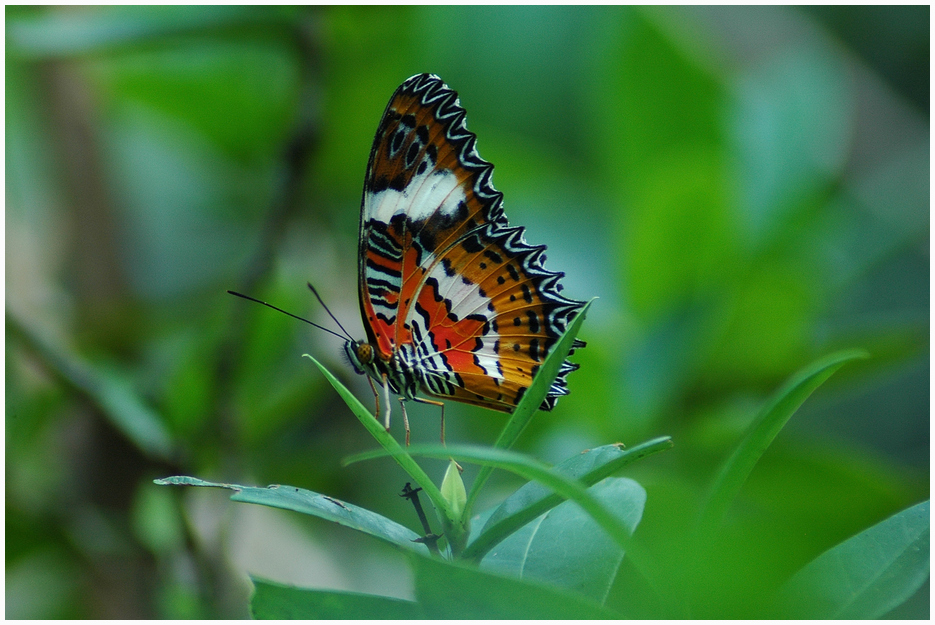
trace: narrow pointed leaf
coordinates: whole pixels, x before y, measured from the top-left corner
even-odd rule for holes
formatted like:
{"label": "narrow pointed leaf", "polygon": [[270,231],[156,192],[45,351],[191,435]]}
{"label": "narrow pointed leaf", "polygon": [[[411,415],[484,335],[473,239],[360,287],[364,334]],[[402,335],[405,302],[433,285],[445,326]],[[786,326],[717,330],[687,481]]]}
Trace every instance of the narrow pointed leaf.
{"label": "narrow pointed leaf", "polygon": [[424,471],[374,416],[334,375],[310,355],[305,354],[318,368],[341,397],[365,428],[388,453],[419,486],[423,489],[446,524],[446,528],[460,522],[460,515],[455,515],[450,508],[441,492]]}
{"label": "narrow pointed leaf", "polygon": [[426,546],[412,541],[420,538],[418,534],[387,518],[363,508],[311,491],[290,486],[274,485],[265,488],[210,482],[187,476],[174,476],[153,481],[160,485],[182,485],[221,488],[235,491],[230,500],[268,506],[293,511],[318,517],[370,535],[377,538],[412,551],[428,553]]}
{"label": "narrow pointed leaf", "polygon": [[[620,547],[627,548],[630,544],[630,530],[587,491],[586,487],[580,481],[570,478],[555,471],[548,465],[526,455],[511,451],[484,447],[464,445],[414,445],[408,449],[412,455],[446,459],[451,458],[464,462],[470,462],[503,469],[530,480],[535,480],[555,491],[564,498],[571,499],[578,503],[613,539]],[[376,450],[355,456],[345,461],[350,462],[382,456],[387,452]]]}
{"label": "narrow pointed leaf", "polygon": [[[467,559],[481,557],[501,540],[543,513],[564,501],[563,497],[538,482],[529,482],[505,500],[488,518],[481,531],[468,546],[463,555]],[[671,437],[661,437],[630,448],[624,448],[619,444],[606,445],[577,454],[553,467],[554,471],[590,486],[637,460],[672,447]]]}
{"label": "narrow pointed leaf", "polygon": [[539,409],[557,375],[562,364],[566,360],[582,324],[593,301],[584,304],[580,312],[576,315],[539,370],[533,382],[511,415],[494,445],[498,448],[505,449],[511,448],[533,416]]}
{"label": "narrow pointed leaf", "polygon": [[50,341],[35,329],[8,311],[7,316],[7,327],[27,342],[53,372],[70,386],[90,399],[115,428],[147,455],[163,460],[171,460],[176,452],[171,436],[160,415],[145,403],[125,374],[113,368],[91,362]]}
{"label": "narrow pointed leaf", "polygon": [[722,467],[712,487],[698,530],[703,535],[719,522],[760,458],[792,415],[811,394],[818,387],[843,365],[858,358],[867,358],[867,353],[860,350],[846,350],[818,360],[797,373],[781,388],[772,397],[749,428],[744,438]]}
{"label": "narrow pointed leaf", "polygon": [[[585,305],[572,321],[539,370],[531,385],[505,425],[494,445],[498,449],[510,449],[526,427],[546,396],[551,385],[557,376],[562,363],[566,360],[593,300]],[[489,477],[493,467],[483,466],[476,477],[469,493],[465,513],[470,514],[477,496]]]}
{"label": "narrow pointed leaf", "polygon": [[921,587],[930,574],[930,502],[926,501],[900,512],[825,552],[793,576],[782,589],[776,602],[778,615],[790,619],[873,619],[881,617],[904,602]]}

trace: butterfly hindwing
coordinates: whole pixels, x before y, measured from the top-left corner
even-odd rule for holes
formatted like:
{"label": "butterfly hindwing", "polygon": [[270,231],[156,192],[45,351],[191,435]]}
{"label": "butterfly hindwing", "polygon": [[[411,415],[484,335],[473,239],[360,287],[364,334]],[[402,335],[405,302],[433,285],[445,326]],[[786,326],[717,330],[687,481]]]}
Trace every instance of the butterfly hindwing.
{"label": "butterfly hindwing", "polygon": [[[369,162],[362,203],[359,258],[359,282],[362,314],[369,341],[385,361],[402,346],[411,345],[423,392],[508,412],[516,405],[551,348],[583,304],[559,295],[561,274],[544,269],[544,246],[527,245],[521,227],[510,227],[502,210],[502,196],[490,182],[493,166],[478,156],[475,135],[467,130],[457,94],[434,75],[422,74],[405,81],[391,98],[378,129]],[[542,407],[550,410],[558,396],[568,394],[564,375],[578,367],[566,361]]]}

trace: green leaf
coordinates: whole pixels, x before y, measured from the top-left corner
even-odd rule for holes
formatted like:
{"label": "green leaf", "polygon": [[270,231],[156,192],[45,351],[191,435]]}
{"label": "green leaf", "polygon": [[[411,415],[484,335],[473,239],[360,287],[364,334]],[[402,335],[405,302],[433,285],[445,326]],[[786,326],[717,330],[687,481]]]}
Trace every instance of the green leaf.
{"label": "green leaf", "polygon": [[447,533],[463,533],[461,515],[455,515],[439,489],[422,469],[366,407],[327,369],[310,355],[305,354],[319,369],[365,428],[388,453],[423,490],[432,502],[438,512]]}
{"label": "green leaf", "polygon": [[365,620],[388,619],[406,620],[426,618],[422,608],[418,603],[387,597],[347,592],[304,589],[280,584],[250,576],[255,588],[250,605],[251,615],[256,619],[306,619],[327,620],[348,619]]}
{"label": "green leaf", "polygon": [[452,563],[425,557],[414,557],[416,597],[430,619],[597,619],[620,618],[615,613],[568,591],[497,575],[458,563]]}
{"label": "green leaf", "polygon": [[[536,480],[556,492],[563,497],[575,501],[623,548],[632,548],[629,529],[588,492],[587,488],[577,480],[569,478],[554,470],[546,464],[526,455],[511,451],[484,447],[464,445],[414,445],[408,449],[411,454],[435,458],[452,458],[507,470],[529,480]],[[361,460],[384,456],[386,452],[377,450],[356,455],[346,460],[346,464]]]}
{"label": "green leaf", "polygon": [[[565,361],[589,309],[593,300],[585,305],[572,321],[539,370],[531,385],[505,425],[494,445],[497,449],[509,449],[514,444],[539,408],[545,398],[552,383],[555,379],[562,364]],[[492,466],[483,466],[472,484],[464,514],[470,515],[474,503],[481,489],[486,482],[493,468]]]}
{"label": "green leaf", "polygon": [[843,365],[856,359],[869,357],[863,350],[845,350],[820,359],[793,375],[787,383],[775,393],[749,428],[744,438],[724,464],[712,486],[698,529],[701,534],[705,534],[720,521],[758,461],[792,415],[811,394],[817,388]]}
{"label": "green leaf", "polygon": [[[505,537],[563,501],[562,497],[539,483],[530,481],[501,503],[488,518],[478,536],[473,539],[463,554],[464,558],[479,558]],[[670,437],[661,437],[625,450],[621,444],[606,445],[577,454],[553,467],[554,471],[590,486],[641,458],[673,447]]]}
{"label": "green leaf", "polygon": [[776,604],[780,618],[797,619],[873,619],[881,617],[904,602],[921,587],[930,574],[930,501],[924,501],[885,520],[823,553],[793,576],[780,591]]}
{"label": "green leaf", "polygon": [[63,381],[89,398],[118,431],[149,456],[163,460],[172,460],[175,451],[172,439],[159,414],[146,404],[135,390],[131,381],[124,373],[106,365],[94,364],[71,353],[61,345],[54,344],[11,312],[7,310],[7,327],[21,337]]}
{"label": "green leaf", "polygon": [[161,485],[178,485],[221,488],[237,491],[230,497],[232,501],[251,503],[289,510],[318,517],[370,535],[400,547],[418,552],[428,552],[425,545],[414,542],[420,536],[407,528],[387,518],[363,508],[311,491],[290,486],[274,485],[265,488],[244,486],[233,484],[207,482],[197,478],[185,476],[176,476],[154,480],[154,483]]}
{"label": "green leaf", "polygon": [[[573,590],[603,604],[624,556],[624,551],[574,502],[566,501],[508,537],[487,554],[481,564],[482,568],[504,572],[518,578],[538,580]],[[641,518],[646,500],[645,490],[636,482],[627,478],[607,478],[588,489],[590,493],[625,524],[632,534]]]}

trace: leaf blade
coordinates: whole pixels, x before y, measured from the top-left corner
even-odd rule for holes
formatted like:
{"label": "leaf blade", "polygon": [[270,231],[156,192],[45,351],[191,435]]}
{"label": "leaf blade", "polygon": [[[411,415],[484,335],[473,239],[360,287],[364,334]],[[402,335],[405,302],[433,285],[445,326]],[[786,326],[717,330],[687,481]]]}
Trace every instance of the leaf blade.
{"label": "leaf blade", "polygon": [[[544,463],[526,455],[507,450],[467,445],[415,445],[409,448],[411,454],[435,458],[448,458],[490,466],[507,470],[527,479],[537,481],[558,493],[564,498],[574,500],[612,537],[615,542],[625,549],[632,545],[628,528],[589,493],[586,487],[577,480],[570,478],[555,471]],[[353,461],[383,456],[386,452],[376,450],[354,456]]]}
{"label": "leaf blade", "polygon": [[24,339],[58,377],[74,389],[88,397],[115,428],[147,455],[161,460],[172,461],[178,451],[172,436],[159,413],[147,404],[136,390],[127,375],[115,368],[88,360],[60,345],[54,344],[15,314],[7,311],[7,327]]}
{"label": "leaf blade", "polygon": [[[561,365],[566,360],[588,311],[594,300],[588,301],[572,321],[539,370],[533,382],[511,415],[494,444],[496,449],[509,449],[514,444],[539,408],[548,393],[548,388],[557,376]],[[469,515],[473,509],[474,502],[493,469],[489,466],[482,466],[468,495],[464,515]]]}
{"label": "leaf blade", "polygon": [[290,486],[272,485],[264,488],[211,482],[188,476],[175,476],[154,480],[157,485],[176,485],[221,488],[235,491],[230,497],[232,501],[250,503],[283,509],[318,517],[366,534],[411,551],[429,553],[424,544],[414,542],[420,536],[394,521],[366,509],[311,491]]}
{"label": "leaf blade", "polygon": [[762,455],[794,413],[811,394],[816,389],[844,364],[859,358],[867,358],[868,354],[861,350],[843,350],[816,361],[793,375],[767,402],[729,458],[725,461],[713,483],[697,529],[700,534],[708,533],[722,518]]}
{"label": "leaf blade", "polygon": [[256,619],[313,619],[317,620],[350,619],[370,620],[385,619],[411,620],[425,618],[424,610],[418,603],[394,598],[349,592],[298,588],[250,576],[255,588],[250,603],[251,615]]}
{"label": "leaf blade", "polygon": [[795,574],[780,590],[776,603],[783,618],[835,619],[880,618],[910,597],[924,582],[930,571],[930,502],[925,501],[900,512],[826,551]]}
{"label": "leaf blade", "polygon": [[[481,531],[468,546],[463,554],[464,558],[480,558],[502,539],[564,500],[562,496],[535,482],[529,482],[501,503],[486,521]],[[624,450],[619,444],[606,445],[577,454],[553,467],[553,470],[590,486],[609,476],[632,463],[649,455],[671,448],[673,444],[670,437],[660,437]]]}
{"label": "leaf blade", "polygon": [[[565,501],[547,512],[535,521],[535,532],[514,532],[488,553],[481,563],[482,568],[509,573],[516,577],[537,580],[573,590],[603,605],[625,553],[580,506],[571,501]],[[641,518],[646,500],[646,492],[636,481],[626,478],[606,478],[588,489],[594,497],[619,518],[633,534]]]}
{"label": "leaf blade", "polygon": [[423,557],[413,557],[415,573],[415,587],[417,600],[422,604],[429,618],[438,619],[597,619],[620,618],[617,614],[573,593],[538,583],[532,583],[495,574],[461,564]]}
{"label": "leaf blade", "polygon": [[317,367],[362,424],[375,439],[403,469],[423,490],[432,502],[446,526],[446,531],[452,528],[456,528],[460,521],[460,515],[454,514],[440,490],[423,470],[385,428],[337,378],[312,356],[305,354]]}

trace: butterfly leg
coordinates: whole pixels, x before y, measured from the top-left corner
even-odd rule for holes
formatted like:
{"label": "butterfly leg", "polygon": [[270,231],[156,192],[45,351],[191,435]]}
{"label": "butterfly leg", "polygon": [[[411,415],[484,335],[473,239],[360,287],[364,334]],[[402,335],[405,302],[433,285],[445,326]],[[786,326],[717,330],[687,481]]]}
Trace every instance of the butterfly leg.
{"label": "butterfly leg", "polygon": [[405,401],[406,401],[404,397],[400,397],[399,399],[403,416],[406,436],[405,437],[405,443],[408,448],[410,441],[410,429],[408,417],[405,406]]}
{"label": "butterfly leg", "polygon": [[384,423],[386,431],[389,431],[390,427],[391,404],[389,398],[389,388],[386,374],[383,374],[383,387],[384,397],[386,408],[385,423]]}
{"label": "butterfly leg", "polygon": [[369,383],[375,398],[375,413],[374,415],[376,420],[379,421],[380,409],[379,393],[377,391],[372,378],[368,375],[366,377]]}
{"label": "butterfly leg", "polygon": [[418,397],[412,399],[420,403],[433,405],[441,407],[441,442],[444,446],[445,442],[445,430],[444,411],[445,407],[443,402],[425,399]]}
{"label": "butterfly leg", "polygon": [[[389,402],[389,389],[386,375],[384,375],[382,387],[384,394],[386,410],[385,421],[385,426],[386,430],[390,430],[390,424],[391,406]],[[379,393],[369,375],[367,378],[375,397],[376,408],[374,417],[379,421],[380,409],[380,400]]]}

